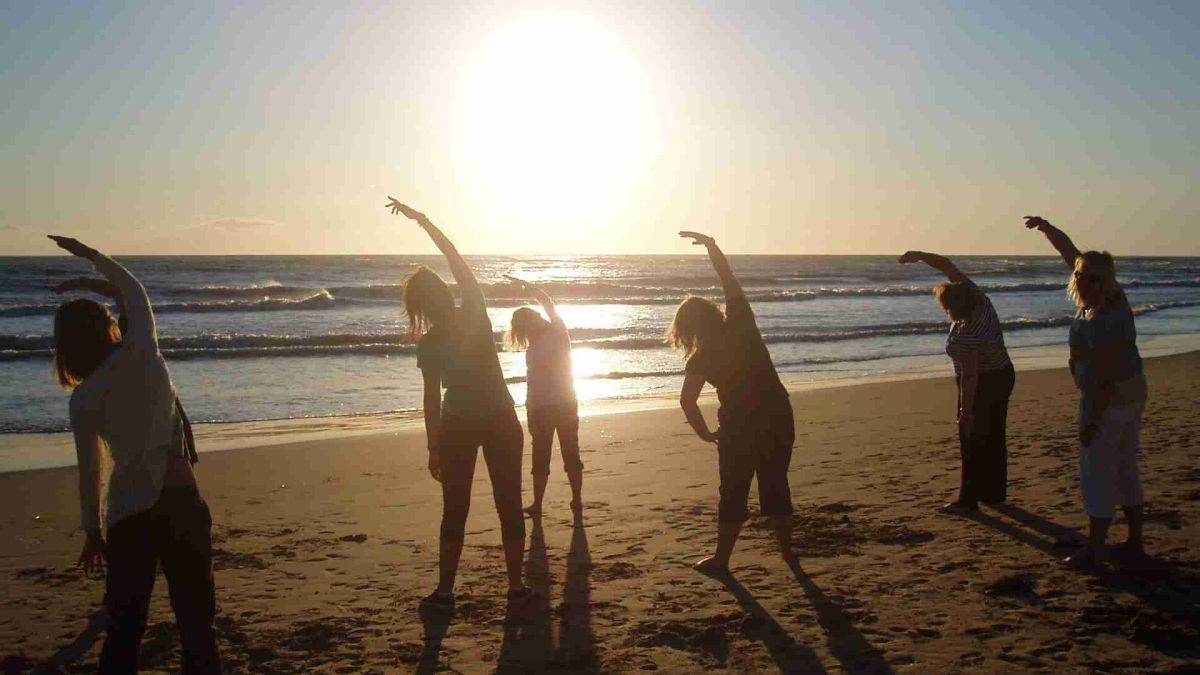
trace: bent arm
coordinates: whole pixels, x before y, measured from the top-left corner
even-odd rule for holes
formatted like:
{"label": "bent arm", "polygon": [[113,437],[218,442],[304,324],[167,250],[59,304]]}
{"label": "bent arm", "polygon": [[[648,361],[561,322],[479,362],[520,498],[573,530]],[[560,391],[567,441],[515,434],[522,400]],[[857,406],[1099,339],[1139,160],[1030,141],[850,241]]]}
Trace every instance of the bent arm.
{"label": "bent arm", "polygon": [[446,259],[452,273],[459,288],[464,308],[485,309],[485,304],[481,289],[472,271],[454,245],[444,233],[426,217],[422,214],[418,220],[419,224],[427,233]]}
{"label": "bent arm", "polygon": [[706,245],[710,260],[722,284],[726,305],[734,300],[745,299],[744,292],[731,267],[726,257],[714,240],[709,240]]}
{"label": "bent arm", "polygon": [[157,338],[155,321],[149,298],[143,286],[127,269],[103,254],[97,253],[92,260],[96,270],[105,276],[112,285],[113,296],[117,301],[121,315],[127,318],[128,324],[123,336],[124,341],[131,344],[149,346],[157,349]]}
{"label": "bent arm", "polygon": [[957,283],[966,282],[970,280],[949,258],[933,253],[922,251],[908,251],[901,259],[901,263],[907,263],[920,261],[945,275],[949,281]]}
{"label": "bent arm", "polygon": [[687,372],[685,377],[680,396],[680,405],[685,415],[687,422],[701,439],[707,442],[716,441],[716,435],[710,431],[698,405],[698,399],[705,383],[703,378],[699,373]]}
{"label": "bent arm", "polygon": [[1058,252],[1067,266],[1074,270],[1076,260],[1081,254],[1068,235],[1040,217],[1027,217],[1027,226],[1032,227],[1043,233],[1051,244]]}

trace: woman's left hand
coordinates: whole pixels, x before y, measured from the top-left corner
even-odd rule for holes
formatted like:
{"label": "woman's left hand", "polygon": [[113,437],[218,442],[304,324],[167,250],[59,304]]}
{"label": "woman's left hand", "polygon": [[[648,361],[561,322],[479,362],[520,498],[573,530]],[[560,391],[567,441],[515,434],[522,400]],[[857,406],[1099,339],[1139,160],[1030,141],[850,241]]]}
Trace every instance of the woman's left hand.
{"label": "woman's left hand", "polygon": [[514,284],[519,286],[523,289],[529,289],[534,285],[529,282],[508,274],[504,274],[503,277],[507,280]]}
{"label": "woman's left hand", "polygon": [[98,251],[85,245],[73,238],[63,236],[51,235],[46,235],[61,248],[76,256],[92,260]]}
{"label": "woman's left hand", "polygon": [[715,239],[713,237],[694,231],[679,231],[679,236],[693,239],[693,245],[703,245],[707,246],[715,243]]}
{"label": "woman's left hand", "polygon": [[406,217],[423,225],[428,219],[424,214],[408,206],[389,196],[389,202],[384,206],[390,209],[393,215],[398,214],[402,214]]}
{"label": "woman's left hand", "polygon": [[95,571],[103,569],[105,564],[104,542],[100,534],[97,532],[88,531],[85,542],[77,563],[82,566],[85,572],[89,574]]}

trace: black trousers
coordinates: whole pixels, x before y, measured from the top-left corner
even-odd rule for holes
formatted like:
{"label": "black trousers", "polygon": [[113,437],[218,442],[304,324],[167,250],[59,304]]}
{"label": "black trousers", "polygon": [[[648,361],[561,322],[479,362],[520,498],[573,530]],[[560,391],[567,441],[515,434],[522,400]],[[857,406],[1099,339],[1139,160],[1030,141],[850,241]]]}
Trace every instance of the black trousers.
{"label": "black trousers", "polygon": [[455,417],[443,417],[439,437],[443,501],[443,514],[440,531],[441,539],[456,542],[464,541],[465,526],[470,507],[471,491],[477,458],[481,447],[491,480],[495,505],[499,516],[503,540],[525,539],[524,515],[522,511],[521,493],[524,433],[514,410],[510,409],[489,419],[471,420]]}
{"label": "black trousers", "polygon": [[216,605],[212,566],[211,515],[196,486],[164,488],[153,508],[117,522],[109,531],[106,549],[107,566],[106,605],[111,618],[99,665],[100,673],[134,673],[138,672],[140,643],[147,621],[148,607],[158,567],[161,562],[181,639],[183,673],[220,673],[220,665],[214,624]]}
{"label": "black trousers", "polygon": [[961,475],[959,502],[966,506],[976,506],[978,502],[999,503],[1006,500],[1007,464],[1006,429],[1008,406],[1015,382],[1015,371],[1011,364],[1003,368],[980,374],[972,410],[973,424],[969,437],[960,431]]}

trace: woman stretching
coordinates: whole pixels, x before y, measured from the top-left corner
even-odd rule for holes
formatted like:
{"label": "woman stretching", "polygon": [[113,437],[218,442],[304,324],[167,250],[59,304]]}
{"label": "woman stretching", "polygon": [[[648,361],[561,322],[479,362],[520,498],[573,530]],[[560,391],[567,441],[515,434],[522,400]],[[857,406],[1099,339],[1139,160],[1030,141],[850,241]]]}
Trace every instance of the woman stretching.
{"label": "woman stretching", "polygon": [[423,408],[429,454],[428,470],[442,485],[443,513],[440,531],[439,582],[434,592],[422,599],[423,604],[447,608],[454,606],[453,590],[463,543],[478,449],[482,446],[500,522],[507,575],[509,602],[524,601],[533,593],[520,581],[526,531],[521,506],[521,469],[523,450],[523,432],[503,376],[482,291],[470,268],[449,239],[423,214],[389,197],[388,208],[417,222],[444,255],[461,293],[461,307],[456,308],[452,291],[439,275],[423,266],[404,279],[405,309],[410,321],[410,339],[425,331],[418,343],[417,366],[423,374]]}
{"label": "woman stretching", "polygon": [[527,380],[527,409],[529,430],[532,442],[534,502],[524,510],[532,515],[540,515],[550,470],[551,451],[554,435],[557,430],[565,470],[572,490],[571,509],[577,512],[582,510],[581,490],[583,465],[580,458],[578,409],[572,372],[570,336],[549,295],[542,288],[511,276],[506,277],[519,285],[539,302],[549,317],[549,322],[532,308],[523,307],[513,311],[509,336],[510,347],[526,350]]}
{"label": "woman stretching", "polygon": [[[667,342],[683,352],[687,359],[680,403],[689,424],[703,441],[717,443],[720,481],[716,554],[695,563],[694,568],[709,574],[727,573],[729,560],[743,524],[749,517],[747,502],[752,479],[757,473],[761,513],[770,519],[782,557],[790,564],[795,558],[790,542],[792,504],[787,474],[794,440],[794,421],[788,395],[777,374],[749,304],[722,251],[710,236],[684,230],[679,235],[705,247],[723,286],[726,308],[724,315],[714,302],[698,297],[689,297],[680,304],[667,335]],[[716,387],[719,402],[717,431],[710,431],[696,402],[706,382]]]}
{"label": "woman stretching", "polygon": [[[211,558],[211,515],[198,490],[174,387],[158,346],[154,316],[144,288],[123,266],[72,238],[51,236],[55,243],[72,254],[87,259],[110,281],[129,323],[123,335],[105,305],[81,297],[62,303],[55,315],[55,374],[62,387],[73,389],[69,407],[79,466],[82,525],[87,537],[79,561],[89,571],[107,564],[105,603],[110,618],[100,659],[99,672],[135,672],[138,667],[140,641],[146,624],[149,601],[159,563],[165,574],[181,640],[184,673],[220,672],[215,627],[215,595]],[[103,510],[100,497],[102,454],[107,445],[113,465]],[[100,533],[103,518],[108,540]]]}
{"label": "woman stretching", "polygon": [[1117,505],[1122,507],[1129,528],[1124,550],[1136,558],[1143,556],[1142,525],[1143,495],[1137,460],[1140,447],[1140,425],[1147,398],[1147,386],[1137,345],[1134,317],[1124,293],[1116,278],[1113,257],[1107,252],[1080,252],[1066,234],[1038,216],[1026,217],[1026,227],[1042,232],[1072,271],[1067,291],[1077,308],[1069,333],[1070,369],[1081,396],[1079,409],[1080,479],[1084,504],[1089,517],[1089,544],[1065,562],[1076,569],[1093,569],[1107,558],[1104,542]]}
{"label": "woman stretching", "polygon": [[908,251],[898,260],[902,264],[923,262],[944,274],[950,282],[935,287],[934,294],[943,310],[952,321],[945,348],[954,365],[958,392],[957,419],[959,430],[961,465],[959,497],[941,508],[945,513],[969,513],[977,510],[979,502],[998,505],[1006,500],[1007,467],[1006,428],[1008,405],[1015,381],[1015,372],[1006,349],[999,319],[989,298],[947,258],[928,252]]}

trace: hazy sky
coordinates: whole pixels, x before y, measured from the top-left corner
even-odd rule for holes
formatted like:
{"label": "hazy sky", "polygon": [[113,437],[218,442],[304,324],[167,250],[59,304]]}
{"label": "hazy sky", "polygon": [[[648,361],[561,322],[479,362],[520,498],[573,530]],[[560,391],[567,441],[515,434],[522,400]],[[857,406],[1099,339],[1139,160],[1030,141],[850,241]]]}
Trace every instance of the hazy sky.
{"label": "hazy sky", "polygon": [[426,212],[468,253],[694,253],[674,235],[679,228],[708,231],[734,253],[898,253],[913,247],[953,253],[1050,253],[1041,238],[1022,229],[1020,215],[1040,213],[1069,231],[1081,247],[1108,248],[1119,254],[1199,254],[1200,167],[1200,2],[768,2],[392,3],[306,2],[138,3],[0,0],[0,254],[53,254],[43,232],[70,234],[114,253],[433,253],[421,231],[382,209],[389,193]]}

